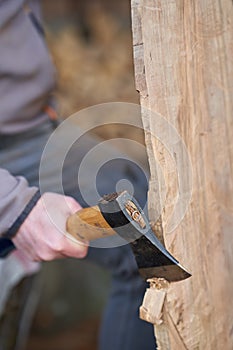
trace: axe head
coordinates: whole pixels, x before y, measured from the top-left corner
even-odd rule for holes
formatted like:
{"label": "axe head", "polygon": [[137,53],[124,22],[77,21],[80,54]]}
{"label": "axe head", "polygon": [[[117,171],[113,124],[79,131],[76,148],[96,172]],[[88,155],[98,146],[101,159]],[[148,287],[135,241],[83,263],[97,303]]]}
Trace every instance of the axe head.
{"label": "axe head", "polygon": [[138,203],[127,191],[122,191],[124,192],[111,194],[103,197],[98,204],[102,215],[109,225],[123,238],[130,243],[141,275],[146,280],[153,277],[164,278],[170,282],[184,280],[192,275],[185,269],[180,264],[165,248],[154,234],[151,228],[148,220]]}

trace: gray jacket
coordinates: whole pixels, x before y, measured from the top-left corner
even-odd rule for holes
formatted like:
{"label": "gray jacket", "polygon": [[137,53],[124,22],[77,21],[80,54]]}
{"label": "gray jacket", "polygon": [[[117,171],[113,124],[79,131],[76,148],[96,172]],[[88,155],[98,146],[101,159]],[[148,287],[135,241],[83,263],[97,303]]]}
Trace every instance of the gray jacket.
{"label": "gray jacket", "polygon": [[[51,94],[54,88],[55,82],[55,71],[42,34],[40,30],[40,17],[39,4],[37,0],[30,1],[18,0],[0,0],[0,109],[0,153],[1,151],[1,135],[8,135],[13,137],[16,134],[36,127],[49,118],[45,111],[45,107],[51,103]],[[38,189],[34,187],[29,187],[27,181],[22,177],[14,177],[5,170],[0,168],[0,237],[7,236],[10,230],[12,234],[17,228],[15,223],[22,213],[25,208],[33,197]],[[28,5],[32,12],[28,11]],[[15,230],[11,230],[14,225]]]}

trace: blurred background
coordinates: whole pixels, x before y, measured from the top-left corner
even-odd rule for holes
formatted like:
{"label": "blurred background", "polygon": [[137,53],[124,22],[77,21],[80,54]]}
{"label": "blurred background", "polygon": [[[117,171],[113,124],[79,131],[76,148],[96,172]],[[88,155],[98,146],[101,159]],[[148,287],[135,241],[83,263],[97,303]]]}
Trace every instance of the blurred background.
{"label": "blurred background", "polygon": [[[56,93],[59,105],[60,115],[64,118],[86,107],[105,102],[121,101],[139,103],[138,95],[135,89],[134,81],[130,11],[130,0],[42,0],[43,12],[47,41],[58,72],[58,85]],[[101,316],[106,299],[109,292],[110,278],[107,272],[89,263],[72,259],[47,263],[43,267],[41,277],[42,291],[26,350],[95,350],[97,345],[97,339]],[[94,132],[105,139],[116,137],[129,136],[143,144],[144,140],[143,132],[139,129],[118,126],[112,127],[107,126],[95,129]],[[139,160],[146,165],[145,155],[134,154]]]}
{"label": "blurred background", "polygon": [[80,109],[94,104],[111,101],[125,101],[138,103],[138,96],[135,90],[134,83],[132,56],[132,44],[130,14],[130,0],[58,0],[54,1],[48,0],[42,0],[43,10],[47,33],[47,39],[52,52],[55,63],[58,69],[59,84],[58,89],[58,95],[60,103],[60,110],[63,115],[68,115]]}

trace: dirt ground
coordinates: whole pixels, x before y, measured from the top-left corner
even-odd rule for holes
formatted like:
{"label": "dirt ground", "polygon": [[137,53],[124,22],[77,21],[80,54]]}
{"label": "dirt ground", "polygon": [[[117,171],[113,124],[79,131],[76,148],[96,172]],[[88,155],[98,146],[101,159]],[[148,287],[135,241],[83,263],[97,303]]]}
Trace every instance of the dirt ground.
{"label": "dirt ground", "polygon": [[59,332],[55,332],[45,336],[41,333],[35,330],[31,334],[27,347],[28,350],[92,350],[96,349],[98,334],[99,325],[100,321],[99,318],[93,319],[88,318],[87,320],[77,325],[73,325],[69,329],[65,328]]}

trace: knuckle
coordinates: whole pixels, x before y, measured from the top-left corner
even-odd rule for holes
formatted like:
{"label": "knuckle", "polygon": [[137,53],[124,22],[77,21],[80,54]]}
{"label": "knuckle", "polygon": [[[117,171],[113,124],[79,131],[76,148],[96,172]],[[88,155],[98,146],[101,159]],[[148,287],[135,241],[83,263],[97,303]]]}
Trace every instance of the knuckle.
{"label": "knuckle", "polygon": [[43,251],[39,254],[38,255],[40,260],[43,261],[50,261],[54,259],[55,258],[54,254],[50,251]]}
{"label": "knuckle", "polygon": [[52,248],[53,251],[57,253],[63,253],[64,249],[64,246],[61,241],[58,241],[54,243],[51,248]]}
{"label": "knuckle", "polygon": [[81,209],[81,207],[77,201],[72,197],[67,197],[69,202],[70,208],[71,206],[72,211],[76,211],[80,209]]}
{"label": "knuckle", "polygon": [[85,258],[87,254],[88,250],[88,247],[82,246],[81,250],[80,248],[78,254],[79,258]]}

